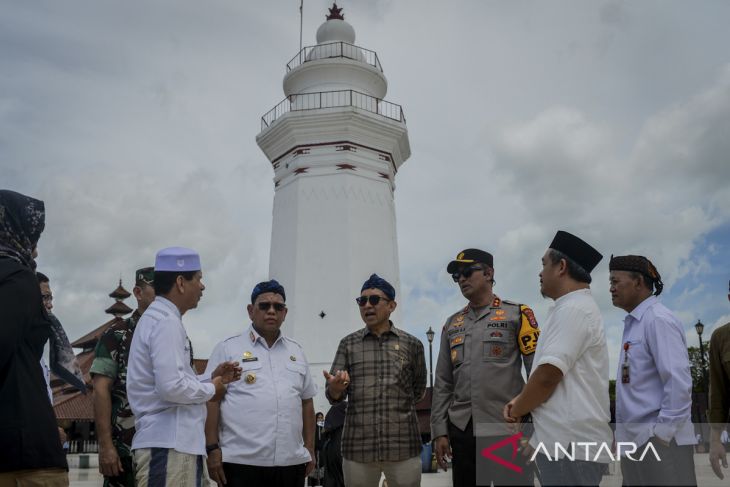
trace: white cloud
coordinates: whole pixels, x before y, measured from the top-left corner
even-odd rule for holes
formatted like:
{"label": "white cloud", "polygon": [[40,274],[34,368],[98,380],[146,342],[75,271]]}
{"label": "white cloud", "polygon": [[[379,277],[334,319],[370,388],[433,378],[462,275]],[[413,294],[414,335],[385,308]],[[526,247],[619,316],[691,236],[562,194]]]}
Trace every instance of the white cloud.
{"label": "white cloud", "polygon": [[[724,23],[730,7],[719,2],[702,2],[702,7],[676,2],[554,2],[547,4],[466,1],[446,6],[433,1],[342,2],[362,46],[377,51],[389,81],[388,99],[405,107],[413,154],[398,173],[396,195],[402,291],[400,305],[405,327],[422,337],[429,324],[436,330],[464,301],[443,268],[462,247],[482,247],[494,252],[498,294],[530,304],[542,320],[549,304],[538,293],[539,258],[558,227],[580,234],[607,256],[595,273],[594,292],[605,315],[613,354],[619,343],[622,313],[611,306],[607,290],[607,257],[612,253],[641,253],[652,257],[670,288],[681,278],[707,273],[707,259],[691,253],[710,231],[730,221],[730,141],[730,75],[726,50],[730,37]],[[150,263],[158,247],[174,244],[192,245],[202,253],[207,290],[199,309],[185,316],[198,353],[205,356],[215,342],[244,324],[243,306],[252,285],[267,276],[273,190],[271,167],[254,142],[260,116],[282,99],[281,83],[286,63],[299,49],[298,2],[199,2],[158,0],[144,3],[33,2],[4,5],[0,25],[0,185],[42,197],[48,205],[48,228],[42,238],[40,263],[55,284],[57,311],[74,339],[100,323],[120,274],[129,288],[133,269]],[[304,44],[309,46],[329,4],[325,0],[305,4]],[[689,295],[676,300],[688,317],[698,309]]]}

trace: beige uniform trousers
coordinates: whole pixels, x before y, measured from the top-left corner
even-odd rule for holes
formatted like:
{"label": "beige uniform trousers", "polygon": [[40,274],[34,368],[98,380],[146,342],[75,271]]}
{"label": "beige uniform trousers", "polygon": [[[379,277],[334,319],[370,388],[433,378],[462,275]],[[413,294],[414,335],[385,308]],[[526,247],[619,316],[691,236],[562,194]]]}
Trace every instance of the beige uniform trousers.
{"label": "beige uniform trousers", "polygon": [[69,487],[69,482],[68,471],[61,469],[54,468],[50,469],[37,469],[0,473],[0,487]]}

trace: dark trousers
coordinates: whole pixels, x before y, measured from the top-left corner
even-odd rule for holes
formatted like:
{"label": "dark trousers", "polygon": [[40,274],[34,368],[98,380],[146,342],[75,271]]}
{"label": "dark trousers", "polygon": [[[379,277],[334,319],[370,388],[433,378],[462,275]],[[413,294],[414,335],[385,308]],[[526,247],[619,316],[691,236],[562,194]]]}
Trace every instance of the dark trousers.
{"label": "dark trousers", "polygon": [[[526,465],[527,458],[519,452],[516,457],[512,459],[512,448],[508,446],[492,451],[493,455],[501,457],[522,469],[521,473],[516,472],[487,458],[482,457],[477,446],[477,439],[473,433],[473,425],[471,419],[463,432],[449,421],[448,426],[449,439],[453,455],[452,464],[452,481],[454,487],[473,487],[477,485],[488,485],[493,481],[495,487],[504,486],[534,486],[532,470],[530,466]],[[480,445],[490,445],[505,439],[506,435],[495,437],[479,437]],[[479,468],[479,474],[480,483],[477,484],[477,468]]]}
{"label": "dark trousers", "polygon": [[305,482],[306,464],[276,467],[268,467],[237,464],[224,462],[223,467],[227,482],[226,487],[303,487]]}
{"label": "dark trousers", "polygon": [[543,455],[537,455],[536,460],[539,471],[541,485],[547,487],[577,486],[588,487],[598,487],[602,477],[605,466],[604,464],[588,461],[563,459],[549,459]]}
{"label": "dark trousers", "polygon": [[323,487],[344,487],[343,460],[341,454],[341,438],[343,427],[340,427],[329,433],[321,451],[322,462],[324,469],[324,474]]}
{"label": "dark trousers", "polygon": [[624,487],[667,486],[697,486],[693,453],[694,455],[694,445],[677,445],[673,439],[669,446],[665,446],[655,441],[651,442],[659,457],[659,462],[650,449],[642,460],[638,461],[648,444],[638,447],[636,452],[631,455],[637,460],[633,461],[625,457],[621,458],[621,467]]}

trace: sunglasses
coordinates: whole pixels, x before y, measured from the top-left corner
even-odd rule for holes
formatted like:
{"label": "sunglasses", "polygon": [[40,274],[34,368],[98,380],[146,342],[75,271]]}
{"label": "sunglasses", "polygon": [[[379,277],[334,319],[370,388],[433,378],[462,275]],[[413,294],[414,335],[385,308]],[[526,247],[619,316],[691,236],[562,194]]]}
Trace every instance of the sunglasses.
{"label": "sunglasses", "polygon": [[259,310],[264,311],[268,311],[272,306],[276,312],[281,312],[286,309],[286,305],[282,303],[274,302],[275,303],[267,302],[262,302],[257,304]]}
{"label": "sunglasses", "polygon": [[373,306],[375,306],[382,300],[387,302],[391,300],[375,295],[371,295],[369,296],[360,296],[355,299],[357,303],[360,307],[364,307],[368,302]]}
{"label": "sunglasses", "polygon": [[470,278],[473,273],[477,271],[482,271],[485,269],[481,266],[474,265],[458,270],[451,274],[454,282],[458,282],[461,276],[462,276],[466,279]]}

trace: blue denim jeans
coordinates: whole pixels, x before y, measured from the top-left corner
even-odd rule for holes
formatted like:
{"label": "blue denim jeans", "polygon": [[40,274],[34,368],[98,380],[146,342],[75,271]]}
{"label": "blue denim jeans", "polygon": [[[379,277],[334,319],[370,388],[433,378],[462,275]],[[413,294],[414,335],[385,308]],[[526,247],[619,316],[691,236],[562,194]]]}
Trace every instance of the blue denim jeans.
{"label": "blue denim jeans", "polygon": [[565,458],[557,460],[551,461],[543,455],[537,455],[536,462],[538,467],[541,485],[550,487],[565,486],[575,486],[598,487],[603,475],[604,468],[604,464],[594,462],[577,460],[572,461]]}

